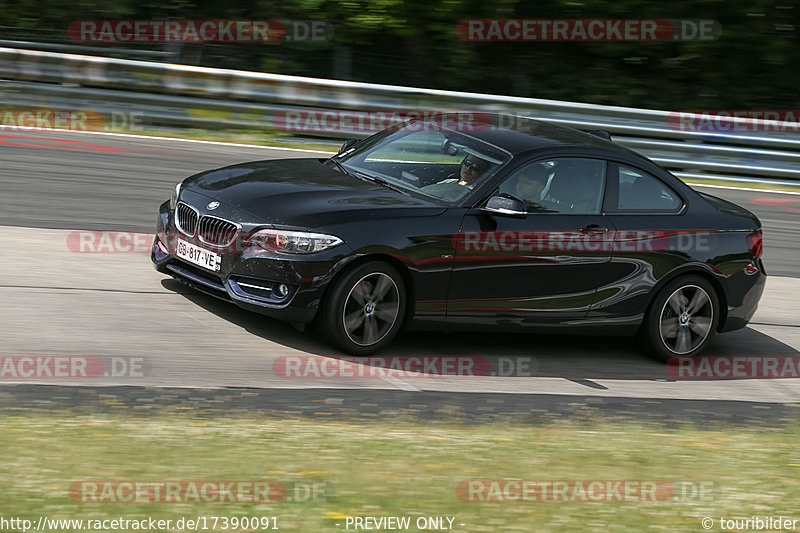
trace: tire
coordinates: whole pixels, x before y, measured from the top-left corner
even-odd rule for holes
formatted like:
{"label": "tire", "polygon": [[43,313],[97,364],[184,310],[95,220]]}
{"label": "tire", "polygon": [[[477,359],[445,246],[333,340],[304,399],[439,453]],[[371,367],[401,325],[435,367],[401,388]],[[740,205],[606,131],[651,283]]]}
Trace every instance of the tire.
{"label": "tire", "polygon": [[403,279],[397,270],[390,265],[379,261],[371,261],[346,272],[334,282],[323,306],[320,323],[323,332],[329,341],[351,355],[365,355],[376,352],[388,345],[402,328],[406,310],[408,303]]}
{"label": "tire", "polygon": [[720,314],[719,298],[711,283],[699,276],[687,275],[675,279],[665,285],[658,293],[652,302],[645,317],[641,334],[642,345],[646,352],[660,360],[667,361],[672,357],[695,356],[709,346],[718,326]]}

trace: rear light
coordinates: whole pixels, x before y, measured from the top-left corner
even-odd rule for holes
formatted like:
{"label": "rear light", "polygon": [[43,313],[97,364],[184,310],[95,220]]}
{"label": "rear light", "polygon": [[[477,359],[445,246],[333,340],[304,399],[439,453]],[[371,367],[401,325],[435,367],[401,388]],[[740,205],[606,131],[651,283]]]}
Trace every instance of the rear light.
{"label": "rear light", "polygon": [[758,259],[762,257],[763,253],[763,246],[762,231],[760,229],[752,233],[748,234],[746,238],[747,240],[748,247],[754,259]]}

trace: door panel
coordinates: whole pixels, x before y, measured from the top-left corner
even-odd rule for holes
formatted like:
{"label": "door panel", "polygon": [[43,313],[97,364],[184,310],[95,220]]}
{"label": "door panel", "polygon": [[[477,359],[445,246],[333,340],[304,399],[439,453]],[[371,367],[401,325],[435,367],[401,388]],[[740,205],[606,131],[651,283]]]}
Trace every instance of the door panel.
{"label": "door panel", "polygon": [[606,283],[603,265],[610,261],[610,247],[604,243],[606,233],[580,231],[592,225],[597,228],[609,228],[610,221],[601,215],[530,215],[524,219],[489,215],[472,211],[465,216],[456,244],[456,254],[448,298],[448,316],[479,316],[490,317],[495,315],[553,321],[584,317],[594,301],[596,288]]}
{"label": "door panel", "polygon": [[535,161],[520,167],[501,183],[495,194],[510,196],[523,201],[528,215],[512,216],[492,214],[477,208],[466,213],[455,247],[456,254],[448,297],[448,317],[485,317],[488,321],[495,315],[534,322],[579,319],[585,317],[594,300],[597,287],[610,282],[606,268],[610,261],[614,234],[611,221],[601,213],[607,162],[599,159],[561,157]]}

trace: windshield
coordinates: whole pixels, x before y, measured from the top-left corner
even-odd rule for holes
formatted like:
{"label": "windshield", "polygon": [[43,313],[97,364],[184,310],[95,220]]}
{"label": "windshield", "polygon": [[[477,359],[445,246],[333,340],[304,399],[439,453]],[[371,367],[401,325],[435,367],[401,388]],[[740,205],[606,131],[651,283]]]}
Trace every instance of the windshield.
{"label": "windshield", "polygon": [[379,133],[359,143],[354,147],[337,156],[338,160],[348,172],[385,181],[389,185],[415,195],[420,195],[440,203],[456,205],[512,158],[510,154],[499,148],[474,138],[452,131],[420,131],[425,122],[412,122],[400,127]]}

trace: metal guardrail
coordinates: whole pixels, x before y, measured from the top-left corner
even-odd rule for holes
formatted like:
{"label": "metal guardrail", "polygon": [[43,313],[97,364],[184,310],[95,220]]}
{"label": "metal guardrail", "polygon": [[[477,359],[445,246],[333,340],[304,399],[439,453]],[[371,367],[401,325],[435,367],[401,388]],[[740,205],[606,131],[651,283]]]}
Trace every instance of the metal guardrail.
{"label": "metal guardrail", "polygon": [[127,48],[123,50],[117,50],[107,47],[93,46],[59,43],[22,41],[16,40],[6,40],[0,39],[0,47],[29,50],[36,50],[51,51],[60,53],[99,54],[121,54],[130,57],[170,60],[175,58],[176,54],[170,51],[137,49]]}
{"label": "metal guardrail", "polygon": [[[88,109],[104,113],[140,112],[144,126],[215,130],[228,129],[273,131],[275,113],[301,109],[352,110],[410,110],[461,111],[468,110],[520,114],[581,129],[604,129],[610,131],[615,141],[647,156],[680,176],[691,177],[707,176],[737,179],[800,180],[800,133],[735,133],[686,131],[675,128],[669,111],[641,109],[528,98],[512,97],[320,79],[18,49],[0,48],[0,78],[11,80],[0,86],[3,105],[21,108]],[[315,136],[332,138],[361,137],[367,134],[317,131]]]}

